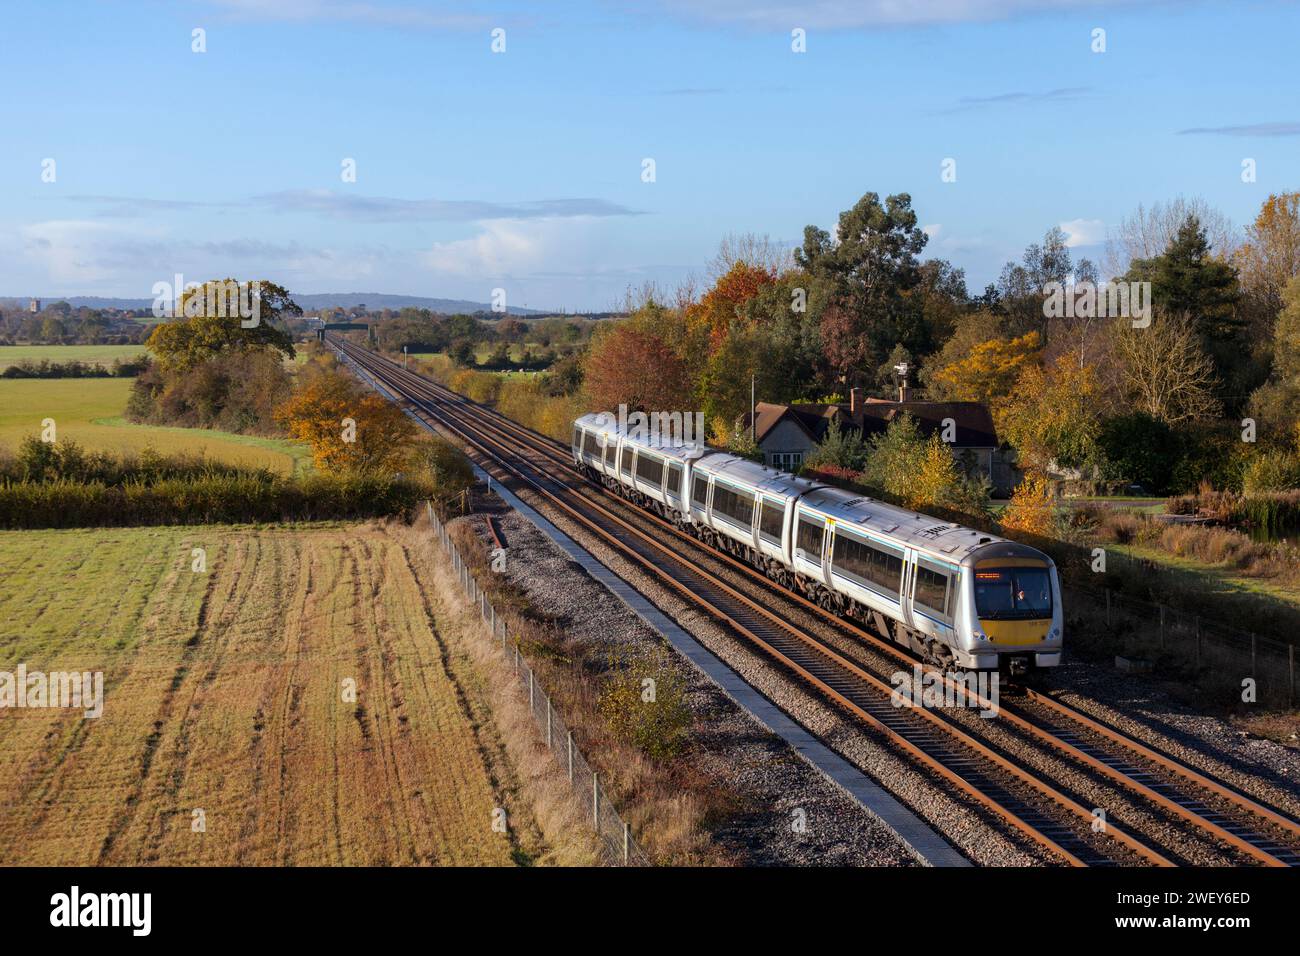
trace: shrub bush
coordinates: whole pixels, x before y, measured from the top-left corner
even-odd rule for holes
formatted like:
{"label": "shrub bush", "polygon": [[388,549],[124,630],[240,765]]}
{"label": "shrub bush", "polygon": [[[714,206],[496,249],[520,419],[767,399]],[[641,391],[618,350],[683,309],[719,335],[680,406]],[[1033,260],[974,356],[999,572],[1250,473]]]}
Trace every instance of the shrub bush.
{"label": "shrub bush", "polygon": [[642,653],[620,658],[611,654],[609,672],[598,705],[614,737],[633,745],[653,759],[666,759],[679,753],[685,744],[692,717],[686,704],[684,682],[665,655]]}
{"label": "shrub bush", "polygon": [[1258,455],[1247,464],[1242,479],[1242,489],[1247,495],[1269,492],[1287,491],[1300,488],[1300,455],[1282,450],[1274,450]]}

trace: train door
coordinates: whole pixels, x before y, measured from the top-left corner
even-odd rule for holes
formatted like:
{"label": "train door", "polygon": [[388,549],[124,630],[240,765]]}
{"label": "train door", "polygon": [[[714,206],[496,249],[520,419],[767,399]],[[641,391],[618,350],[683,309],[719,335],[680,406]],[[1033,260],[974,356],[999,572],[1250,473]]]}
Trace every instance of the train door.
{"label": "train door", "polygon": [[820,515],[812,512],[796,509],[794,532],[794,567],[797,573],[824,583],[828,580],[826,569],[827,556],[829,552],[830,530],[827,520]]}
{"label": "train door", "polygon": [[905,624],[910,628],[914,626],[914,621],[912,609],[912,602],[915,589],[915,585],[917,562],[917,552],[908,548],[904,554],[904,563],[900,596],[900,610]]}
{"label": "train door", "polygon": [[681,463],[669,460],[665,485],[665,500],[671,508],[680,512],[687,510],[684,504],[682,485],[684,470]]}

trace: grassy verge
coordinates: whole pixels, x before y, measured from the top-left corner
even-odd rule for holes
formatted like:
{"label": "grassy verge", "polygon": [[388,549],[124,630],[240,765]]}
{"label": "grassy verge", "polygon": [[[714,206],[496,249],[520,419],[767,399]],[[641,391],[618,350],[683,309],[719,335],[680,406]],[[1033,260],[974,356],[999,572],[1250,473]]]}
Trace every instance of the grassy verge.
{"label": "grassy verge", "polygon": [[[462,521],[448,526],[459,551],[507,625],[510,634],[531,663],[559,712],[582,745],[588,760],[640,843],[654,862],[671,865],[718,865],[730,862],[709,836],[714,823],[737,811],[732,795],[717,788],[691,761],[690,714],[677,694],[683,682],[670,656],[612,660],[603,650],[582,646],[570,638],[554,618],[533,604],[527,592],[489,570],[486,549],[472,526]],[[642,703],[643,677],[653,678],[657,699],[651,704]]]}
{"label": "grassy verge", "polygon": [[[1292,585],[1271,582],[1267,579],[1239,574],[1227,568],[1188,557],[1174,555],[1150,546],[1113,544],[1108,546],[1130,558],[1157,564],[1176,590],[1199,595],[1213,603],[1218,609],[1215,616],[1226,621],[1249,619],[1258,614],[1262,604],[1269,616],[1288,623],[1283,626],[1293,635],[1300,635],[1300,590]],[[1278,639],[1284,639],[1284,635],[1277,634]]]}
{"label": "grassy verge", "polygon": [[133,480],[112,486],[95,480],[0,481],[0,528],[23,529],[148,525],[299,521],[411,515],[435,491],[431,483],[415,479],[404,479],[385,474],[313,474],[300,478],[284,478],[267,475],[213,473],[146,482]]}

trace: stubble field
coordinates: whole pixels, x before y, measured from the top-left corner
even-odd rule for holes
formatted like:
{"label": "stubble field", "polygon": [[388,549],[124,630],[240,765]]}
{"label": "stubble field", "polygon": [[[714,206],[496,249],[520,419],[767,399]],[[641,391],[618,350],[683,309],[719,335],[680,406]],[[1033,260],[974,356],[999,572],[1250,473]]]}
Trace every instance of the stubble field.
{"label": "stubble field", "polygon": [[[493,828],[494,810],[511,802],[510,772],[472,677],[438,631],[443,610],[415,569],[410,536],[376,524],[277,528],[162,528],[0,533],[0,669],[103,671],[104,714],[87,720],[79,710],[0,709],[0,863],[9,864],[511,865],[533,855],[527,822],[512,820],[508,833]],[[193,548],[205,549],[207,571],[192,571]],[[355,681],[355,703],[347,698],[348,681]]]}

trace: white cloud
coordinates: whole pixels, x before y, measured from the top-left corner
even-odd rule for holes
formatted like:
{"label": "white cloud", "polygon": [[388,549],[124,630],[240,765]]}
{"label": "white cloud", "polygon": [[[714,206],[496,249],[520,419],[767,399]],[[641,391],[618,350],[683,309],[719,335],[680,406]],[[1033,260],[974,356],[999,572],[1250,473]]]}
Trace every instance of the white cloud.
{"label": "white cloud", "polygon": [[1067,248],[1096,245],[1105,241],[1106,235],[1105,224],[1100,220],[1079,219],[1060,222],[1059,226],[1066,235],[1066,244]]}
{"label": "white cloud", "polygon": [[114,224],[83,220],[51,220],[25,225],[18,230],[21,243],[19,255],[36,267],[46,281],[87,287],[112,278],[131,248],[137,248],[154,240],[157,231],[136,228],[126,229]]}
{"label": "white cloud", "polygon": [[492,25],[492,18],[481,14],[432,10],[413,4],[396,4],[332,0],[209,0],[208,5],[223,11],[240,20],[295,22],[349,22],[408,28],[469,30],[486,28]]}
{"label": "white cloud", "polygon": [[1059,13],[1077,9],[1116,6],[1155,5],[1163,0],[813,0],[799,4],[791,0],[714,0],[706,5],[694,0],[661,0],[670,12],[693,18],[759,29],[779,29],[788,31],[796,26],[811,30],[851,29],[875,26],[901,26],[1003,20],[1025,15]]}
{"label": "white cloud", "polygon": [[419,257],[427,269],[436,274],[469,277],[503,277],[588,271],[601,257],[598,253],[603,245],[599,238],[605,232],[594,219],[578,217],[565,220],[491,220],[479,224],[480,232],[467,238],[436,243]]}

